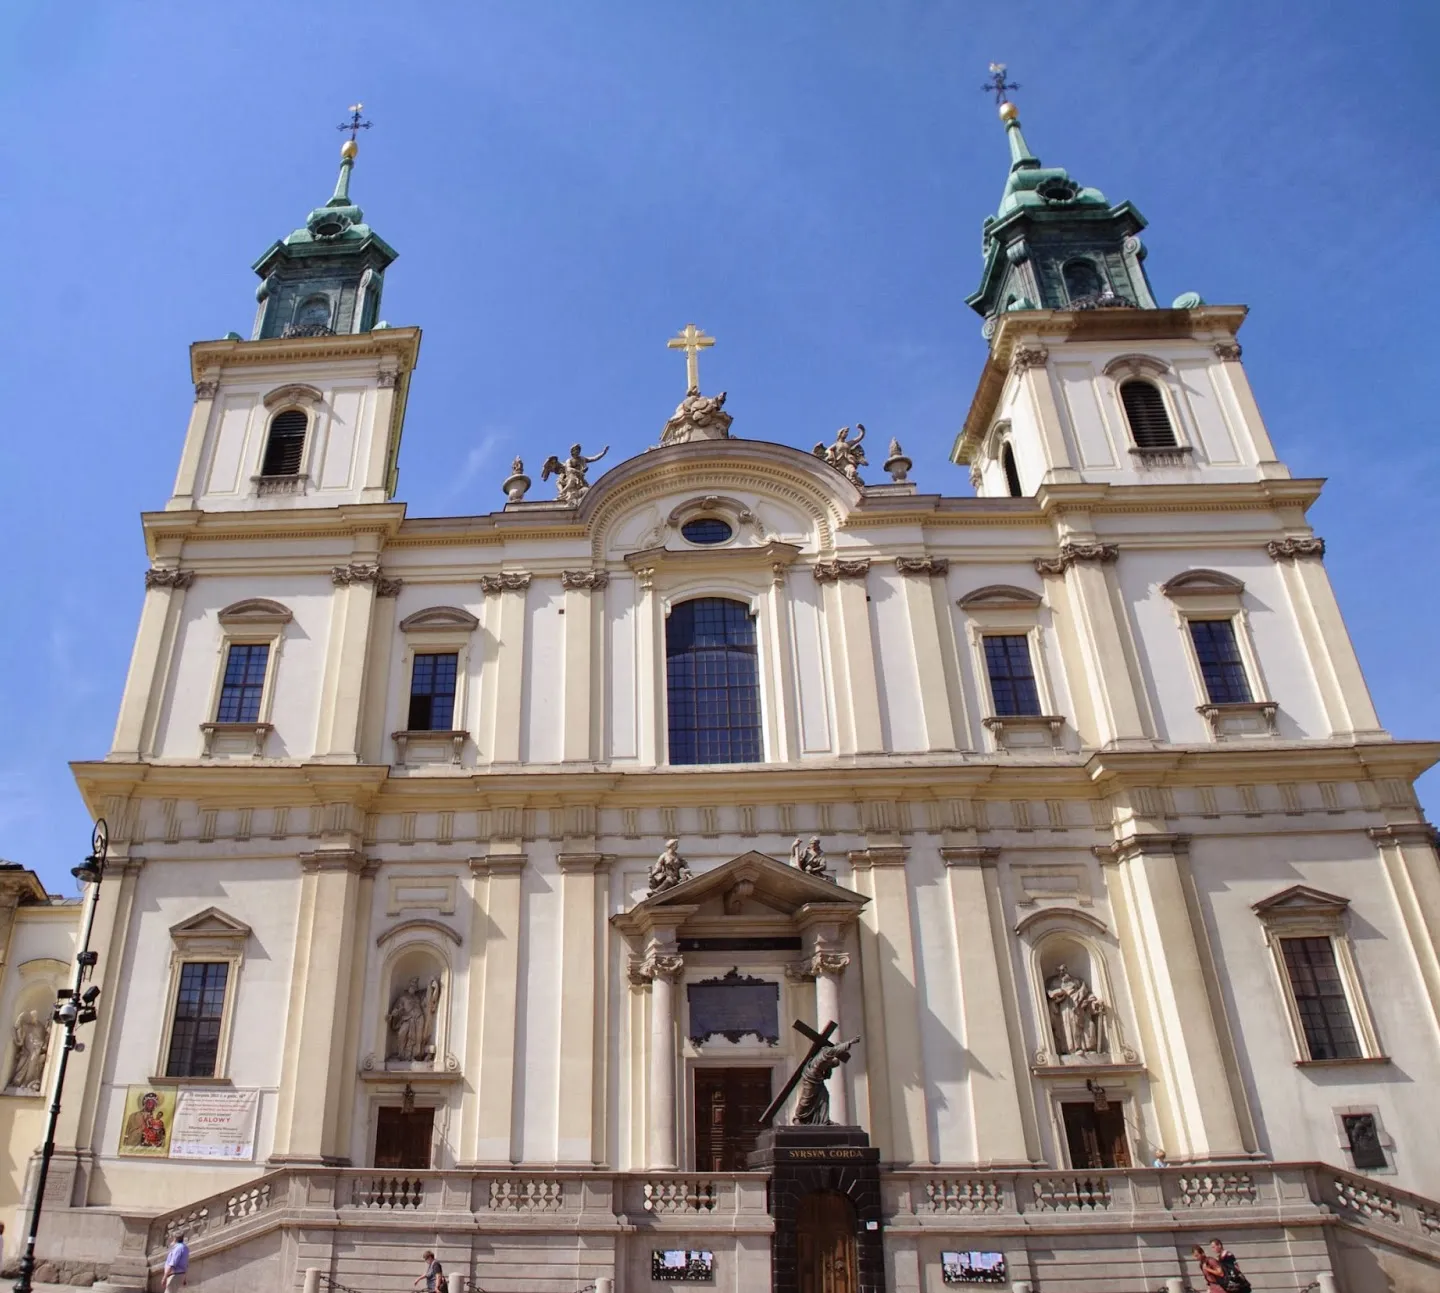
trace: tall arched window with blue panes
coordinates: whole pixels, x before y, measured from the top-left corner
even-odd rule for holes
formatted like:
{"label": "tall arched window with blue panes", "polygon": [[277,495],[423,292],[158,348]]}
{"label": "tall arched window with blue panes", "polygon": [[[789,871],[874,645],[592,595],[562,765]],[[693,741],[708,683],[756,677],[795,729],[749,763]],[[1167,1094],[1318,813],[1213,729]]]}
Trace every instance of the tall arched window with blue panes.
{"label": "tall arched window with blue panes", "polygon": [[666,634],[669,758],[670,764],[712,764],[762,761],[762,743],[756,630],[747,604],[722,598],[700,598],[676,604],[668,618]]}

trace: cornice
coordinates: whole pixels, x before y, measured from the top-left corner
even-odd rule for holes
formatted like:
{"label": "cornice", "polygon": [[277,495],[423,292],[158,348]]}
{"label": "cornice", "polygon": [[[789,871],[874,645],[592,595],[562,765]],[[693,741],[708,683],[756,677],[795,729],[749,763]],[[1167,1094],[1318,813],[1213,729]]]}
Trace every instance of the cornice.
{"label": "cornice", "polygon": [[[161,541],[229,539],[255,541],[347,537],[376,534],[388,541],[397,533],[407,510],[402,502],[348,504],[331,508],[211,512],[198,510],[144,512],[141,517],[148,553],[154,561]],[[334,565],[333,556],[326,566]]]}
{"label": "cornice", "polygon": [[254,341],[221,340],[193,342],[190,348],[191,378],[194,383],[218,370],[289,366],[299,363],[329,362],[388,357],[396,357],[402,370],[413,369],[418,360],[421,337],[420,328],[406,327],[335,336],[303,338],[276,338]]}

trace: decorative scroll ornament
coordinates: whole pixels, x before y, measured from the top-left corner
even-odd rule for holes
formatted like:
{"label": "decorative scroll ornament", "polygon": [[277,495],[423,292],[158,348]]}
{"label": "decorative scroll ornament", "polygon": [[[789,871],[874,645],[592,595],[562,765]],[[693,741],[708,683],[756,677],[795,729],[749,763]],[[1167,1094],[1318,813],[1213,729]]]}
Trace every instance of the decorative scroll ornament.
{"label": "decorative scroll ornament", "polygon": [[1019,347],[1014,352],[1011,359],[1011,371],[1022,372],[1032,367],[1044,366],[1048,360],[1048,349],[1041,347]]}
{"label": "decorative scroll ornament", "polygon": [[818,562],[812,568],[816,581],[822,583],[851,578],[862,579],[867,576],[871,563],[869,558],[859,559],[838,559],[827,562]]}
{"label": "decorative scroll ornament", "polygon": [[664,427],[660,441],[662,448],[693,441],[729,438],[729,430],[734,418],[722,409],[728,395],[724,391],[712,398],[701,394],[698,387],[691,386]]}
{"label": "decorative scroll ornament", "polygon": [[1293,560],[1303,557],[1323,558],[1325,554],[1325,541],[1317,537],[1302,537],[1273,540],[1267,543],[1266,550],[1273,560]]}
{"label": "decorative scroll ornament", "polygon": [[561,586],[567,590],[597,590],[605,588],[611,579],[609,573],[603,570],[593,570],[571,571],[561,571]]}
{"label": "decorative scroll ornament", "polygon": [[950,561],[946,558],[930,557],[908,557],[900,556],[895,559],[896,572],[903,575],[944,575],[948,573]]}
{"label": "decorative scroll ornament", "polygon": [[637,987],[652,983],[658,977],[674,982],[680,977],[684,966],[683,956],[676,954],[667,954],[652,950],[643,958],[631,958],[628,969],[628,976],[631,983]]}
{"label": "decorative scroll ornament", "polygon": [[1218,342],[1213,345],[1213,351],[1218,358],[1225,362],[1237,362],[1241,359],[1242,347],[1238,342],[1228,341],[1230,342]]}
{"label": "decorative scroll ornament", "polygon": [[144,580],[146,588],[173,588],[184,589],[189,587],[194,577],[194,571],[174,569],[152,568],[145,572]]}
{"label": "decorative scroll ornament", "polygon": [[547,481],[553,474],[557,479],[557,500],[563,504],[573,506],[578,504],[590,487],[587,477],[588,466],[602,459],[608,452],[608,445],[595,456],[584,456],[580,443],[571,445],[569,454],[563,461],[556,455],[551,455],[542,466],[542,481]]}
{"label": "decorative scroll ornament", "polygon": [[484,594],[498,594],[504,591],[520,591],[528,588],[533,576],[528,572],[505,572],[495,575],[481,575],[478,580]]}
{"label": "decorative scroll ornament", "polygon": [[354,584],[376,583],[381,577],[379,564],[364,562],[352,562],[347,564],[334,566],[331,573],[332,581],[336,586],[348,586]]}
{"label": "decorative scroll ornament", "polygon": [[1111,543],[1065,542],[1060,545],[1059,555],[1055,558],[1039,558],[1034,561],[1034,567],[1040,575],[1062,575],[1072,565],[1079,563],[1110,564],[1118,559],[1119,545]]}

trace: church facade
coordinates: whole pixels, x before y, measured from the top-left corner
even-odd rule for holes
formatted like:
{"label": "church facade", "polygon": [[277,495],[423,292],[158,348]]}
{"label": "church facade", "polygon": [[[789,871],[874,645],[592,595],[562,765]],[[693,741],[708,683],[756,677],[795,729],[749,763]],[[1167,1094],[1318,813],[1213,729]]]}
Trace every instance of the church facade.
{"label": "church facade", "polygon": [[[397,460],[421,333],[378,321],[390,250],[349,198],[350,144],[334,199],[263,257],[255,333],[191,347],[195,400],[170,501],[143,518],[151,569],[112,750],[73,769],[113,842],[94,922],[102,1007],[85,1051],[72,1059],[39,1251],[59,1270],[141,1287],[175,1233],[188,1233],[198,1288],[390,1288],[413,1279],[426,1247],[475,1289],[922,1290],[982,1283],[1053,1292],[1182,1286],[1192,1245],[1222,1234],[1257,1289],[1431,1288],[1440,1268],[1440,1143],[1430,1106],[1440,1071],[1440,867],[1412,786],[1440,746],[1391,739],[1376,716],[1307,518],[1321,482],[1294,478],[1276,455],[1240,362],[1244,308],[1150,295],[1139,214],[1034,158],[1007,103],[1011,166],[974,298],[991,349],[953,455],[975,487],[966,497],[857,428],[810,449],[749,438],[693,375],[702,334],[686,329],[692,386],[650,452],[602,466],[594,445],[558,446],[536,488],[517,459],[494,513],[415,519],[396,498]],[[1,1005],[16,1028],[7,1097],[16,1215],[36,1108],[24,1021],[66,976],[77,912],[15,872]],[[801,1115],[838,1124],[807,1148],[757,1153],[761,1119],[818,1035],[850,1046],[802,1083]]]}

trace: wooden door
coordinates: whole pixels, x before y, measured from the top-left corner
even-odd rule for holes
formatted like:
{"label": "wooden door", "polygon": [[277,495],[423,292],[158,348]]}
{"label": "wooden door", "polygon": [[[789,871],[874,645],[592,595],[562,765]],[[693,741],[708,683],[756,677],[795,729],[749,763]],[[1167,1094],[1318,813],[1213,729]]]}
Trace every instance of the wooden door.
{"label": "wooden door", "polygon": [[430,1168],[434,1113],[434,1108],[417,1108],[407,1113],[401,1107],[382,1107],[378,1110],[374,1164],[376,1168],[411,1170],[423,1170]]}
{"label": "wooden door", "polygon": [[759,1118],[771,1101],[771,1070],[767,1068],[706,1068],[695,1070],[695,1170],[722,1172],[747,1170],[747,1156],[755,1147],[759,1131]]}
{"label": "wooden door", "polygon": [[835,1192],[817,1192],[804,1197],[800,1202],[797,1214],[798,1293],[856,1293],[858,1282],[856,1232],[857,1224],[855,1210],[847,1197]]}
{"label": "wooden door", "polygon": [[1062,1108],[1071,1166],[1081,1169],[1130,1167],[1131,1162],[1125,1130],[1123,1105],[1117,1102],[1100,1111],[1090,1102],[1064,1103]]}

